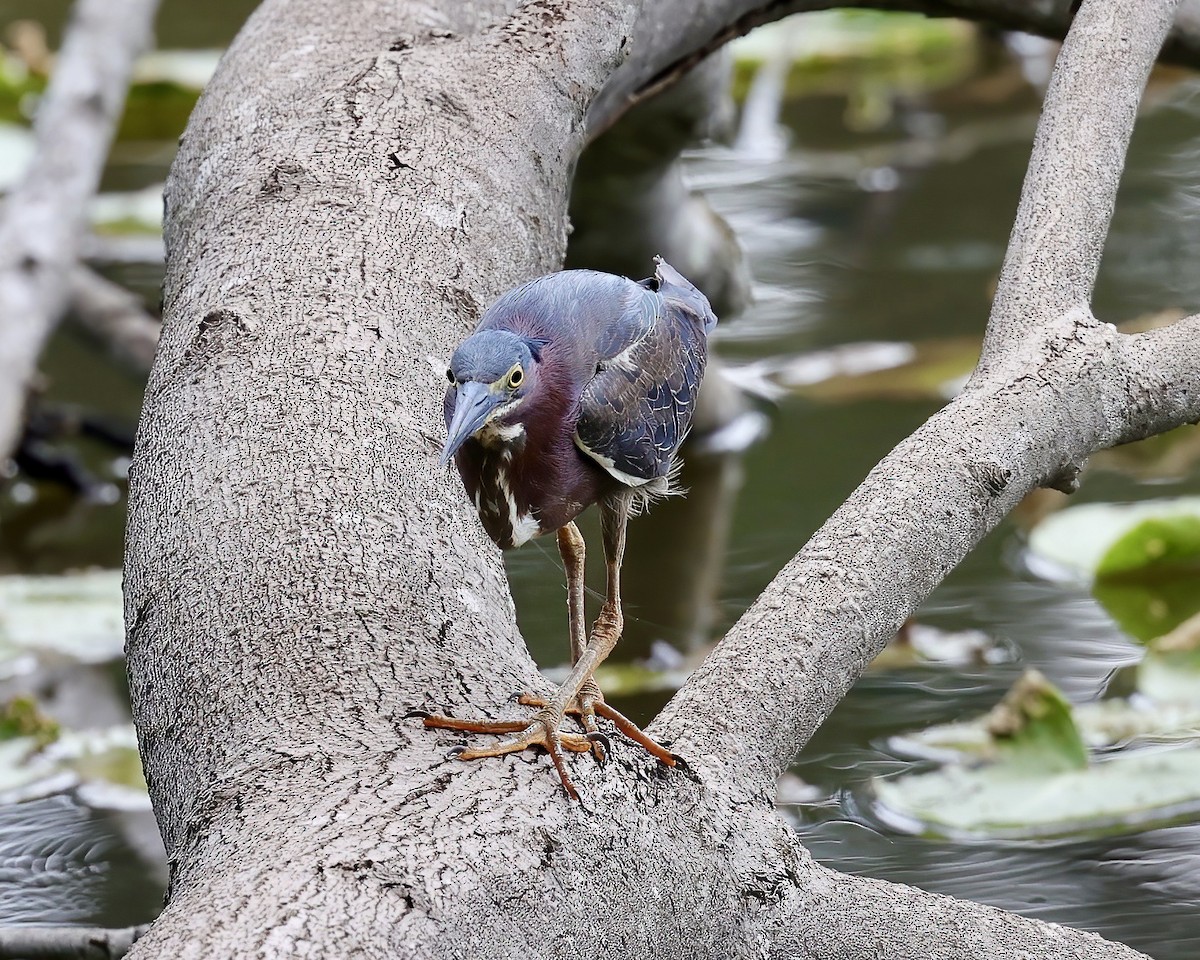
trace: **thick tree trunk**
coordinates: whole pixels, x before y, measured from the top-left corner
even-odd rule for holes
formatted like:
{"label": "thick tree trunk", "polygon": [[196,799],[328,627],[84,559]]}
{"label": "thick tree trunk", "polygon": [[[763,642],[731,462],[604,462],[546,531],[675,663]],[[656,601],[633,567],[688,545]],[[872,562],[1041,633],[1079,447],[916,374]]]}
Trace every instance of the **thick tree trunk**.
{"label": "thick tree trunk", "polygon": [[[647,24],[685,22],[677,2],[640,5],[632,0],[547,0],[429,5],[357,1],[333,18],[323,0],[266,0],[234,44],[194,114],[168,185],[166,316],[132,467],[126,589],[130,683],[148,779],[173,876],[166,911],[134,949],[136,957],[306,956],[423,957],[1136,957],[1136,952],[1087,935],[907,888],[837,875],[813,863],[771,806],[774,778],[908,612],[1023,493],[1096,448],[1200,416],[1194,360],[1182,349],[1183,331],[1123,341],[1076,305],[1065,341],[1057,313],[1020,352],[1005,331],[971,390],[891,455],[764,596],[655,725],[685,760],[671,771],[630,750],[605,767],[573,761],[583,803],[569,803],[540,756],[464,765],[444,756],[455,740],[402,719],[414,707],[474,714],[524,688],[545,688],[521,642],[500,561],[453,478],[437,466],[443,360],[486,303],[505,288],[562,262],[569,171],[592,125],[620,109],[594,99],[640,71],[651,78],[679,59],[678,35]],[[1071,70],[1103,53],[1114,15],[1128,40],[1116,65],[1102,55],[1098,82],[1121,83],[1132,105],[1169,20],[1170,0],[1086,0]],[[1104,231],[1105,221],[1064,219],[1071,229]],[[1060,410],[1054,398],[1082,383],[1081,396]]]}

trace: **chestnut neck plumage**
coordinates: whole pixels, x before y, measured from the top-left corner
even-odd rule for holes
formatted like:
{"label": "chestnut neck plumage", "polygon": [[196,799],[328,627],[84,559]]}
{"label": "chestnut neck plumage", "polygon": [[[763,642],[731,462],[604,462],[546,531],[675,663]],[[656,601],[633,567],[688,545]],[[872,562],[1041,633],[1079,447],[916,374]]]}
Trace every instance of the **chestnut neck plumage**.
{"label": "chestnut neck plumage", "polygon": [[542,352],[535,382],[515,409],[495,419],[462,446],[454,459],[487,534],[503,549],[520,546],[529,539],[558,530],[615,487],[615,481],[577,449],[572,439],[578,411],[571,409],[578,401],[582,374],[572,357],[550,347]]}

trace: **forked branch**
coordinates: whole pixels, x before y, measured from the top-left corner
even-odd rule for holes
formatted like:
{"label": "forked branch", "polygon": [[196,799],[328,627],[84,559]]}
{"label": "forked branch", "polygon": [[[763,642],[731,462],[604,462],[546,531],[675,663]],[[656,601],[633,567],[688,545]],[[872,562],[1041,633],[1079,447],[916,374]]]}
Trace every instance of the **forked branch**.
{"label": "forked branch", "polygon": [[769,586],[659,717],[653,730],[705,766],[733,765],[731,781],[766,800],[778,776],[902,623],[956,564],[1035,486],[1053,484],[1094,451],[1200,419],[1200,358],[1194,348],[1195,319],[1166,331],[1126,339],[1092,317],[1088,304],[1141,91],[1177,4],[1172,0],[1085,0],[1055,68],[987,336],[982,364],[963,394],[892,451]]}

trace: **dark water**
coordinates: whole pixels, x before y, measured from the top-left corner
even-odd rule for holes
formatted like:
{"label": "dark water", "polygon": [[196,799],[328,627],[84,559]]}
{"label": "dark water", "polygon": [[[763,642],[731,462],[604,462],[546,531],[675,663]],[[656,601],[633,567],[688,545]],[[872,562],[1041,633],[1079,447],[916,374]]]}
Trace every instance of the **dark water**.
{"label": "dark water", "polygon": [[[734,367],[869,341],[937,343],[980,336],[1011,223],[1040,99],[1002,47],[991,47],[973,74],[947,90],[895,95],[890,117],[867,131],[847,129],[845,93],[794,99],[780,113],[791,141],[783,153],[711,147],[688,157],[688,176],[738,233],[755,278],[756,304],[721,324],[717,352]],[[1023,571],[1019,528],[1011,521],[987,539],[930,600],[919,619],[946,629],[976,629],[993,636],[1009,653],[994,666],[920,668],[867,675],[813,740],[794,769],[824,800],[786,808],[817,857],[838,868],[893,879],[1094,930],[1167,960],[1200,956],[1200,924],[1193,912],[1200,885],[1200,827],[1186,824],[1101,838],[1048,842],[960,843],[903,835],[876,823],[860,800],[865,780],[909,768],[885,746],[890,735],[979,713],[995,703],[1026,665],[1038,666],[1077,703],[1100,696],[1115,669],[1136,660],[1139,652],[1085,590],[1040,581]],[[692,495],[633,523],[627,579],[629,628],[617,658],[645,658],[660,640],[695,658],[727,628],[882,455],[939,407],[938,398],[860,397],[830,403],[791,394],[772,407],[770,436],[737,459],[696,457],[689,466]],[[1137,133],[1096,295],[1097,314],[1115,322],[1168,306],[1194,309],[1200,302],[1200,223],[1194,174],[1200,141],[1195,82],[1166,78],[1155,85]],[[92,813],[63,797],[0,810],[0,920],[132,922],[153,916],[162,885],[145,815]],[[86,504],[40,486],[29,504],[1,503],[0,571],[47,571],[120,563],[123,506]],[[562,575],[552,544],[533,544],[509,557],[521,625],[538,662],[553,667],[566,661]],[[61,334],[43,365],[55,395],[132,421],[141,389],[135,380],[97,365],[87,346]],[[251,2],[224,2],[219,9],[167,1],[158,36],[167,47],[225,43]],[[1096,463],[1076,500],[1125,500],[1198,491],[1200,472],[1141,480]],[[108,180],[127,188],[161,179],[165,168],[138,161],[109,171]],[[669,693],[649,692],[618,700],[633,715],[650,718]],[[66,3],[9,1],[0,12],[52,18]],[[122,465],[101,448],[83,452],[96,471],[118,481]],[[154,296],[155,271],[136,267],[119,276]]]}

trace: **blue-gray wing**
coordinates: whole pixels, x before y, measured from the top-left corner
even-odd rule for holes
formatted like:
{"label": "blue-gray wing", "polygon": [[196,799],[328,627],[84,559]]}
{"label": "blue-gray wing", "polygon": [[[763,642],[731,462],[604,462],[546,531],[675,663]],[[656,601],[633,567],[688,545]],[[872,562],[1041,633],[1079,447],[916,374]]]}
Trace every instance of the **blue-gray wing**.
{"label": "blue-gray wing", "polygon": [[669,475],[675,455],[689,430],[706,362],[706,336],[717,321],[703,295],[664,261],[658,258],[655,278],[630,287],[623,311],[599,334],[597,345],[601,359],[595,375],[582,392],[575,443],[620,482],[635,487]]}

